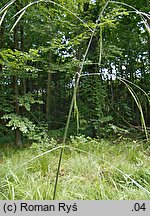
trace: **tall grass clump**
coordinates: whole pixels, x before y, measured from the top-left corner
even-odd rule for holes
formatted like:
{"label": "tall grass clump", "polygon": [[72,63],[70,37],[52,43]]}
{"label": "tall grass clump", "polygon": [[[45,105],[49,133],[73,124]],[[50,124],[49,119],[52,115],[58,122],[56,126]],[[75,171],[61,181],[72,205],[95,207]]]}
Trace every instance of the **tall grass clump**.
{"label": "tall grass clump", "polygon": [[[72,15],[86,26],[91,33],[91,34],[88,44],[84,53],[79,72],[75,74],[76,79],[65,130],[62,145],[37,155],[31,155],[31,158],[25,158],[28,160],[24,160],[24,153],[20,151],[18,155],[14,154],[9,157],[4,155],[3,163],[0,165],[2,169],[1,180],[1,187],[0,198],[5,199],[88,199],[148,199],[150,194],[148,187],[150,180],[149,162],[146,155],[144,156],[145,152],[140,153],[136,150],[140,147],[128,142],[115,145],[112,143],[104,140],[100,141],[92,140],[81,137],[71,141],[70,146],[66,146],[66,140],[70,123],[71,116],[74,108],[78,120],[77,92],[84,65],[94,36],[97,30],[108,4],[120,4],[132,8],[134,12],[138,14],[144,22],[145,27],[149,31],[146,19],[144,18],[145,14],[144,14],[133,7],[124,3],[109,1],[105,4],[95,23],[95,27],[92,29],[81,19],[74,13],[56,2],[49,0],[40,0],[30,3],[19,11],[14,17],[18,17],[15,22],[10,31],[12,31],[30,6],[44,2],[48,2],[58,6]],[[145,131],[146,137],[148,140],[148,135],[140,102],[134,91],[128,84],[123,81],[134,99],[140,111],[142,121],[142,125]],[[1,16],[0,25],[1,25],[7,13],[9,8],[15,1],[9,1],[0,11]],[[100,43],[99,60],[98,65],[101,66],[102,52],[102,27],[100,28]],[[57,159],[55,151],[59,149],[60,151],[58,166],[56,163]],[[145,163],[141,165],[143,159]],[[56,179],[54,174],[54,173],[56,173]],[[60,180],[58,183],[58,177]]]}
{"label": "tall grass clump", "polygon": [[[60,200],[66,199],[99,200],[103,199],[108,200],[134,199],[145,200],[150,198],[149,186],[150,178],[150,166],[148,148],[146,145],[126,139],[116,143],[106,140],[99,141],[81,136],[79,137],[72,137],[69,146],[65,146],[65,150],[63,156],[63,161],[59,173],[59,181],[57,187],[57,199]],[[38,199],[43,200],[48,199],[48,200],[53,198],[53,188],[55,181],[55,174],[57,170],[57,166],[58,154],[57,150],[52,151],[45,154],[39,152],[39,149],[33,151],[28,148],[16,151],[13,149],[8,150],[9,154],[5,152],[3,156],[3,160],[0,164],[1,173],[0,174],[0,199],[5,200],[12,199],[16,200],[20,199],[29,200]]]}

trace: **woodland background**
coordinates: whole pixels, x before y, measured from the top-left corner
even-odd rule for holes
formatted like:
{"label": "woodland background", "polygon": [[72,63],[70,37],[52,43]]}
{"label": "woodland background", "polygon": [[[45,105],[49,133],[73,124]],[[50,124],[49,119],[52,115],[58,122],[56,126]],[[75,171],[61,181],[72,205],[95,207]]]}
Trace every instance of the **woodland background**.
{"label": "woodland background", "polygon": [[[7,8],[7,1],[2,0],[0,4],[2,21],[0,32],[0,104],[1,127],[0,130],[4,135],[13,129],[15,134],[15,145],[22,145],[24,137],[30,140],[39,142],[43,135],[43,131],[62,135],[67,120],[68,112],[75,82],[78,75],[91,34],[92,29],[97,25],[97,29],[94,34],[84,64],[74,107],[74,115],[71,116],[70,130],[70,134],[74,135],[78,133],[93,137],[102,137],[110,135],[119,128],[124,128],[128,130],[136,128],[141,130],[141,113],[137,104],[127,85],[135,92],[138,103],[142,107],[146,125],[150,127],[150,112],[149,101],[145,95],[150,93],[150,75],[149,71],[150,51],[150,37],[145,25],[149,28],[149,16],[150,6],[148,0],[134,1],[127,0],[118,2],[114,1],[110,2],[101,17],[101,20],[97,20],[106,2],[105,0],[90,1],[82,0],[55,1],[55,5],[52,1],[38,1],[19,14],[14,16],[19,11],[31,2],[27,0],[10,1]],[[143,12],[142,19],[140,14],[126,4],[130,5],[138,10]],[[143,93],[140,88],[146,92]],[[6,10],[4,6],[6,3]]]}

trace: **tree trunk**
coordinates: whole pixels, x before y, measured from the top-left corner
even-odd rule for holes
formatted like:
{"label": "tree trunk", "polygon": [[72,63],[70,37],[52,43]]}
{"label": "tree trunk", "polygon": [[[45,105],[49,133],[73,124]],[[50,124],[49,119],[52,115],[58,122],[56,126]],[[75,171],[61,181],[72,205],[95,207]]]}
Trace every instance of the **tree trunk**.
{"label": "tree trunk", "polygon": [[[4,27],[2,22],[2,25],[0,27],[0,48],[4,48]],[[0,75],[2,72],[2,64],[0,64]]]}
{"label": "tree trunk", "polygon": [[[15,74],[13,77],[13,86],[15,98],[15,102],[14,109],[15,107],[15,112],[18,116],[19,112],[19,105],[18,98],[19,94],[18,83],[18,79]],[[14,49],[19,49],[19,26],[18,23],[14,29]],[[21,131],[17,128],[15,131],[15,145],[17,146],[21,146],[23,143],[22,139],[22,135]],[[19,8],[18,8],[19,6],[19,1],[16,1],[16,9],[18,12]]]}
{"label": "tree trunk", "polygon": [[48,74],[47,89],[47,95],[46,110],[46,116],[48,124],[48,130],[50,130],[51,126],[50,118],[51,120],[50,115],[50,106],[51,102],[50,104],[51,100],[51,73],[49,70]]}
{"label": "tree trunk", "polygon": [[[18,87],[18,80],[15,75],[13,78],[13,87],[15,95],[15,106],[14,104],[15,108],[15,112],[18,116],[19,112],[19,107],[18,98],[19,94]],[[22,139],[22,135],[21,131],[17,128],[15,131],[15,145],[17,146],[21,146],[23,143]]]}
{"label": "tree trunk", "polygon": [[[4,48],[4,24],[2,23],[0,27],[0,49]],[[6,122],[5,124],[5,120],[1,119],[1,118],[4,114],[4,113],[1,109],[0,112],[0,123],[5,129]],[[0,71],[1,79],[2,81],[4,77],[3,76],[3,67],[1,63],[0,65]],[[1,93],[4,92],[4,86],[3,82],[4,81],[0,82],[0,91]],[[3,135],[6,136],[7,134],[4,128],[3,130]]]}
{"label": "tree trunk", "polygon": [[22,134],[19,129],[16,129],[15,132],[15,145],[19,147],[22,146],[23,142],[22,138]]}

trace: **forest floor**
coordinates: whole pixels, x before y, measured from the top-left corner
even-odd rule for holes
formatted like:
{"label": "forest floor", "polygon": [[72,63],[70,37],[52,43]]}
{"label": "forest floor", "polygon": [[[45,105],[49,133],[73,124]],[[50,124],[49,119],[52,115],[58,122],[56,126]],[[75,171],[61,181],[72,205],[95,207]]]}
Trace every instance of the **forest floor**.
{"label": "forest floor", "polygon": [[[138,200],[145,200],[150,199],[150,151],[148,143],[124,138],[115,141],[102,139],[100,140],[93,139],[80,136],[80,137],[70,139],[72,140],[67,145],[64,152],[60,171],[56,199],[59,200],[75,200],[79,199],[84,200]],[[49,151],[52,147],[39,148],[35,145],[31,146],[27,146],[19,149],[15,148],[9,144],[8,145],[0,144],[0,200],[49,200],[53,198],[53,193],[60,151],[59,144],[55,144],[53,147],[53,151]],[[42,155],[45,151],[46,153]]]}

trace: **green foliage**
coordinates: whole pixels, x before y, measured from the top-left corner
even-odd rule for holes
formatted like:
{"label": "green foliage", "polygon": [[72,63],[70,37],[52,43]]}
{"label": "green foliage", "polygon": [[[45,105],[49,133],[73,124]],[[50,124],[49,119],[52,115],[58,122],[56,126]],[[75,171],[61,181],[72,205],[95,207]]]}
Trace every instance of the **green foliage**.
{"label": "green foliage", "polygon": [[28,131],[30,132],[27,135],[28,139],[32,141],[32,143],[36,145],[36,147],[37,145],[39,149],[45,149],[45,147],[43,147],[43,144],[51,147],[53,146],[50,144],[50,140],[48,134],[47,136],[47,131],[44,127],[40,127],[36,126],[35,130]]}
{"label": "green foliage", "polygon": [[9,121],[6,126],[11,127],[13,131],[14,130],[18,128],[22,133],[27,134],[31,131],[34,131],[35,129],[35,124],[32,123],[28,118],[24,117],[14,114],[7,114],[3,116],[2,119],[9,120]]}
{"label": "green foliage", "polygon": [[4,67],[4,75],[9,77],[12,76],[18,76],[22,78],[27,77],[37,77],[37,72],[40,71],[36,68],[28,64],[28,62],[35,62],[39,60],[39,58],[38,51],[36,50],[30,49],[28,53],[17,50],[14,51],[10,49],[4,49],[3,51],[2,49],[0,53],[1,63]]}
{"label": "green foliage", "polygon": [[13,104],[12,106],[13,100],[12,102],[13,97],[10,93],[9,98],[5,96],[7,95],[1,95],[0,100],[0,112],[5,113],[12,113],[13,111]]}
{"label": "green foliage", "polygon": [[38,143],[40,145],[44,144],[49,143],[49,137],[48,137],[46,129],[42,126],[37,126],[31,121],[28,118],[20,116],[21,115],[11,114],[6,114],[1,118],[7,120],[8,123],[6,125],[7,127],[11,127],[12,130],[14,130],[18,129],[23,133],[24,137],[27,137],[29,141],[32,141],[32,143]]}
{"label": "green foliage", "polygon": [[18,98],[19,102],[19,106],[24,106],[27,111],[30,111],[31,110],[31,106],[36,103],[38,104],[42,104],[45,103],[41,100],[36,100],[34,95],[30,93],[26,94],[22,96],[21,96]]}
{"label": "green foliage", "polygon": [[[30,2],[27,0],[18,5],[14,0],[5,5],[4,0],[0,4],[0,8],[2,29],[1,40],[5,39],[0,51],[0,63],[3,67],[1,75],[2,81],[0,85],[4,87],[2,93],[0,101],[4,101],[0,108],[1,114],[12,113],[15,99],[14,95],[13,76],[17,77],[18,93],[17,98],[21,106],[25,108],[28,113],[19,113],[20,116],[25,116],[30,119],[29,113],[36,103],[41,105],[33,113],[38,120],[50,122],[50,129],[58,129],[64,127],[66,120],[73,87],[73,79],[79,71],[84,60],[82,72],[83,74],[80,80],[80,88],[77,93],[76,110],[78,110],[78,123],[80,123],[80,132],[89,127],[97,130],[97,134],[104,134],[105,129],[107,132],[110,123],[115,125],[123,123],[121,116],[132,124],[140,125],[140,118],[134,102],[123,86],[117,84],[116,76],[123,77],[133,82],[144,86],[144,90],[149,91],[148,66],[148,52],[149,40],[145,29],[141,19],[148,26],[148,16],[149,6],[145,1],[137,2],[126,1],[126,3],[114,1],[107,4],[105,0],[101,1],[89,2],[88,8],[85,1],[64,1],[50,2],[44,1]],[[48,99],[47,77],[51,72],[49,106],[49,117],[45,110]],[[147,123],[149,118],[149,110],[147,102],[144,101],[144,113]],[[84,56],[91,33],[95,30],[86,58]],[[17,40],[18,50],[12,49],[14,42],[15,30],[18,30]],[[99,78],[91,75],[95,73],[99,73]],[[10,35],[7,31],[12,30]],[[116,118],[116,111],[119,114]],[[77,127],[73,127],[74,132]],[[100,20],[97,20],[100,14]],[[32,96],[36,94],[36,97]]]}

